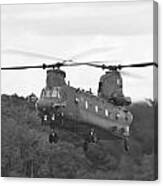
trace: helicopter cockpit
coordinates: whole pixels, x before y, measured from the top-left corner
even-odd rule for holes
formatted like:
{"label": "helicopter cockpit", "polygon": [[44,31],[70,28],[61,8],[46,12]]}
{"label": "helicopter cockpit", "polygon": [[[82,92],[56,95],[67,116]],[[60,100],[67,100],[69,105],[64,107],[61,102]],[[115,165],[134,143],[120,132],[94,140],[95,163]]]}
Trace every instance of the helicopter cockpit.
{"label": "helicopter cockpit", "polygon": [[61,99],[61,88],[59,87],[54,87],[51,89],[47,89],[47,88],[42,90],[41,95],[40,97],[43,98],[54,98]]}
{"label": "helicopter cockpit", "polygon": [[40,98],[37,102],[37,109],[41,111],[48,112],[54,110],[58,108],[65,107],[66,104],[65,101],[63,94],[62,89],[61,87],[57,87],[49,88],[47,87],[42,90]]}

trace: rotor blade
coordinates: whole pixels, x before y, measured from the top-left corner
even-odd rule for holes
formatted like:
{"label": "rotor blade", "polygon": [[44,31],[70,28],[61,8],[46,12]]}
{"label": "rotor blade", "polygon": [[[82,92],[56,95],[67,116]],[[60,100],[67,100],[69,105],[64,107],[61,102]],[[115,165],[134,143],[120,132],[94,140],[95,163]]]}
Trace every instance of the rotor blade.
{"label": "rotor blade", "polygon": [[[64,66],[77,66],[84,65],[91,66],[104,69],[113,70],[119,69],[119,70],[123,68],[132,67],[141,67],[154,66],[158,67],[158,64],[153,62],[147,63],[132,64],[126,65],[109,65],[103,64],[106,63],[110,63],[110,62],[112,63],[113,61],[91,61],[87,62],[84,62],[67,64]],[[99,63],[103,63],[102,65],[98,64]],[[116,62],[115,59],[114,62]]]}
{"label": "rotor blade", "polygon": [[101,65],[91,64],[93,63],[89,63],[85,62],[87,63],[81,62],[83,63],[79,63],[65,64],[64,66],[72,67],[75,66],[73,67],[78,66],[86,66],[84,65],[96,67],[99,66],[101,69]]}
{"label": "rotor blade", "polygon": [[124,65],[120,65],[116,66],[120,69],[122,68],[133,67],[141,67],[154,66],[158,67],[158,64],[154,62],[150,62],[146,63],[144,63],[134,64]]}
{"label": "rotor blade", "polygon": [[[81,65],[86,65],[95,67],[102,68],[102,66],[108,67],[105,65],[104,64],[105,63],[112,63],[117,61],[113,60],[108,61],[110,60],[108,60],[104,61],[98,60],[100,61],[95,61],[81,62],[76,62],[70,61],[74,63],[66,64],[63,66],[81,66],[79,65],[83,66]],[[98,64],[101,63],[102,63],[102,64]]]}
{"label": "rotor blade", "polygon": [[140,79],[145,78],[143,76],[133,73],[132,73],[125,71],[121,71],[121,74],[128,77],[133,78]]}
{"label": "rotor blade", "polygon": [[[96,66],[96,64],[95,64],[84,62],[80,63],[76,63],[66,64],[63,66],[71,66],[69,67],[73,66],[71,67],[76,66],[81,66],[85,65],[92,66]],[[99,65],[100,67],[102,66],[100,65]]]}
{"label": "rotor blade", "polygon": [[67,61],[63,59],[58,57],[47,55],[42,54],[34,52],[21,50],[19,49],[8,49],[4,50],[5,53],[12,54],[16,54],[25,56],[29,57],[33,57],[42,58],[49,60],[62,61]]}
{"label": "rotor blade", "polygon": [[75,66],[86,65],[90,65],[92,64],[82,63],[76,63],[68,64],[64,64],[64,61],[63,63],[59,63],[47,65],[45,64],[41,65],[29,66],[18,66],[6,67],[2,67],[1,70],[21,70],[32,69],[41,68],[45,69],[48,68],[52,68],[64,66]]}
{"label": "rotor blade", "polygon": [[[141,67],[154,66],[158,67],[158,64],[154,63],[145,63],[137,64],[121,65],[109,65],[109,66],[104,64],[100,65],[101,64],[95,64],[98,63],[103,63],[104,61],[96,61],[83,62],[77,63],[79,62],[74,62],[71,60],[66,60],[62,61],[62,63],[58,62],[58,63],[48,65],[44,64],[43,65],[27,66],[23,66],[7,67],[2,67],[1,70],[19,70],[30,69],[34,68],[32,69],[41,68],[45,69],[48,68],[53,68],[57,67],[58,68],[62,66],[71,66],[69,67],[78,66],[85,65],[99,68],[111,70],[115,70],[119,69],[119,70],[123,68],[130,67]],[[68,64],[66,62],[72,62]],[[106,61],[104,62],[109,62],[111,61]]]}
{"label": "rotor blade", "polygon": [[36,68],[43,68],[43,66],[41,65],[37,65],[39,66],[22,66],[8,67],[2,67],[1,70],[22,70]]}
{"label": "rotor blade", "polygon": [[57,67],[58,68],[62,66],[66,66],[62,63],[56,63],[54,64],[46,65],[46,64],[31,66],[21,66],[7,67],[2,67],[1,70],[19,70],[34,69],[40,68],[44,69],[49,68],[53,68]]}

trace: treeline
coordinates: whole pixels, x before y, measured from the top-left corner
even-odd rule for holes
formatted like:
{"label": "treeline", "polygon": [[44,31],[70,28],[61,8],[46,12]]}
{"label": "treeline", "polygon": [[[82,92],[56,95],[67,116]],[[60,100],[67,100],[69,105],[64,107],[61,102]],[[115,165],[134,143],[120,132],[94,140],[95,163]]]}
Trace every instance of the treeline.
{"label": "treeline", "polygon": [[49,129],[40,125],[40,121],[38,117],[33,104],[28,102],[25,98],[15,95],[11,96],[3,95],[1,97],[1,174],[5,177],[35,177],[58,178],[64,178],[111,179],[130,179],[153,180],[155,176],[154,173],[154,155],[153,134],[154,130],[153,125],[153,108],[143,104],[134,105],[130,108],[132,112],[134,112],[135,119],[132,131],[132,136],[130,141],[131,145],[130,153],[124,153],[123,149],[121,146],[120,142],[116,143],[115,141],[107,141],[101,142],[96,146],[90,146],[89,150],[86,154],[83,150],[82,145],[83,139],[70,132],[62,130],[58,131],[59,133],[60,139],[58,143],[52,145],[48,143],[48,137]]}

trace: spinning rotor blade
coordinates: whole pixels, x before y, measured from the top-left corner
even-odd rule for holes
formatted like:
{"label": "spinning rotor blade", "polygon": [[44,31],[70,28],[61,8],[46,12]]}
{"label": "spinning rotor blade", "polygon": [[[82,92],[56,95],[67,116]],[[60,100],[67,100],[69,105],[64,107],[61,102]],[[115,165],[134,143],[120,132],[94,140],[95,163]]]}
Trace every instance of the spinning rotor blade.
{"label": "spinning rotor blade", "polygon": [[136,74],[132,72],[132,73],[125,71],[121,71],[121,74],[128,77],[133,78],[140,79],[145,78],[143,76]]}
{"label": "spinning rotor blade", "polygon": [[27,51],[16,49],[8,49],[3,51],[6,53],[13,54],[13,55],[16,54],[25,56],[29,57],[33,57],[42,58],[49,60],[62,61],[67,61],[65,60],[64,59],[53,56],[41,54],[39,53]]}
{"label": "spinning rotor blade", "polygon": [[70,58],[73,60],[77,60],[86,56],[86,57],[92,55],[99,53],[109,53],[111,49],[112,50],[115,48],[113,47],[99,47],[97,48],[93,48],[83,51],[78,54],[75,55]]}

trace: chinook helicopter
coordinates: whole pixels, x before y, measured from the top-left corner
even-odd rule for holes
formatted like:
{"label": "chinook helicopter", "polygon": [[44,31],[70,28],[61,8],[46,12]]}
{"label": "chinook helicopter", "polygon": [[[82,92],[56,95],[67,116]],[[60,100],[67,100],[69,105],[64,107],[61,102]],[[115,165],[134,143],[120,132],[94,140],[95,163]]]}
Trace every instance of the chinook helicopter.
{"label": "chinook helicopter", "polygon": [[[76,133],[84,138],[83,149],[87,150],[89,143],[98,143],[99,140],[106,139],[106,140],[113,139],[122,139],[124,146],[124,148],[127,152],[129,149],[128,141],[130,134],[130,127],[134,118],[133,114],[126,107],[131,104],[131,97],[125,97],[123,93],[123,84],[120,70],[124,68],[135,68],[153,66],[158,67],[157,63],[144,63],[124,65],[114,65],[96,64],[102,61],[85,62],[79,63],[72,60],[63,60],[63,61],[48,65],[44,64],[43,65],[29,66],[5,67],[1,68],[1,70],[13,70],[38,69],[48,69],[47,72],[46,87],[42,89],[40,97],[37,101],[35,105],[39,116],[41,120],[41,124],[50,126],[51,130],[49,137],[49,143],[57,143],[59,137],[56,131],[56,128],[63,128],[71,131]],[[88,92],[81,89],[73,87],[66,83],[66,73],[60,67],[77,67],[82,65],[99,68],[106,70],[105,74],[100,77],[97,96],[92,93],[91,88]]]}

